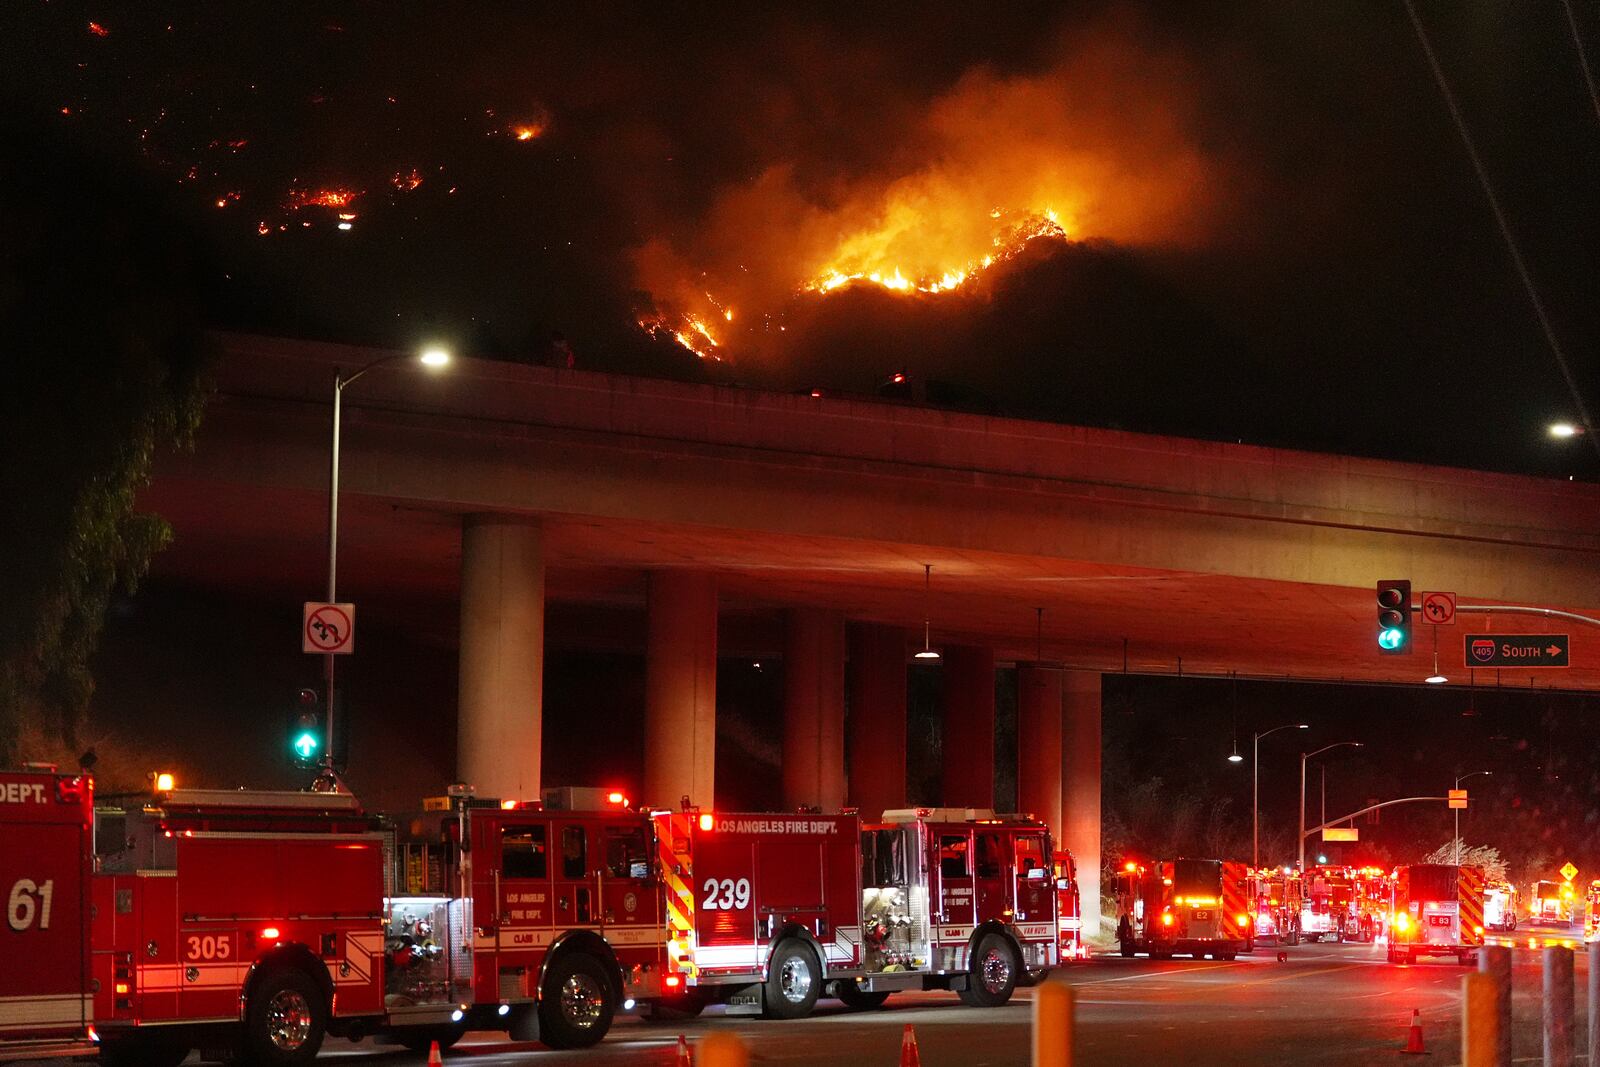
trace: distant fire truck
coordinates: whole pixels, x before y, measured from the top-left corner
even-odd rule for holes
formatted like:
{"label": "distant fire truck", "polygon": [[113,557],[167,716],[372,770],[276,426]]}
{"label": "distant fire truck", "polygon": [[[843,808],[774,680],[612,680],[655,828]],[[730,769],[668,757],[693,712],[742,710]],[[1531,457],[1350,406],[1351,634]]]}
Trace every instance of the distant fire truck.
{"label": "distant fire truck", "polygon": [[1214,860],[1178,859],[1141,865],[1130,861],[1117,876],[1118,938],[1121,955],[1130,957],[1142,951],[1156,958],[1168,958],[1175,954],[1231,960],[1250,947],[1251,937],[1247,865]]}
{"label": "distant fire truck", "polygon": [[1485,888],[1484,923],[1486,929],[1503,932],[1510,932],[1516,929],[1518,920],[1517,913],[1519,894],[1515,886],[1505,881],[1487,883]]}
{"label": "distant fire truck", "polygon": [[1484,871],[1478,867],[1432,864],[1401,866],[1394,872],[1391,931],[1388,953],[1389,962],[1413,962],[1425,955],[1455,955],[1463,965],[1470,962],[1484,942]]}
{"label": "distant fire truck", "polygon": [[0,774],[0,870],[9,884],[9,927],[30,937],[35,968],[0,970],[0,1060],[45,1040],[79,1047],[97,1035],[105,1062],[159,1066],[178,1063],[195,1047],[262,1064],[306,1063],[328,1033],[424,1048],[434,1040],[447,1047],[467,1029],[497,1029],[558,1048],[586,1047],[602,1039],[617,1012],[652,1005],[692,1012],[710,1001],[782,1018],[802,1016],[826,993],[854,1007],[874,1007],[896,989],[950,989],[975,1006],[1005,1004],[1019,980],[1063,959],[1058,902],[1076,890],[1063,883],[1045,826],[1028,819],[946,808],[892,812],[864,831],[855,815],[632,812],[621,794],[548,789],[543,804],[477,799],[464,786],[393,822],[368,815],[349,794],[169,790],[135,810],[100,809],[91,835],[91,780],[42,773]]}
{"label": "distant fire truck", "polygon": [[1057,890],[1057,926],[1059,931],[1058,948],[1059,960],[1064,963],[1069,960],[1087,958],[1087,949],[1082,940],[1081,902],[1074,859],[1069,851],[1059,850],[1055,852],[1054,874]]}
{"label": "distant fire truck", "polygon": [[1249,896],[1253,902],[1251,932],[1256,941],[1270,940],[1282,944],[1294,945],[1299,943],[1300,900],[1301,882],[1299,877],[1285,869],[1263,868],[1252,872],[1249,882]]}
{"label": "distant fire truck", "polygon": [[1352,905],[1354,896],[1353,879],[1345,868],[1318,866],[1311,869],[1302,881],[1303,895],[1298,932],[1303,939],[1313,942],[1329,939],[1342,942],[1353,913]]}
{"label": "distant fire truck", "polygon": [[1529,922],[1536,924],[1572,926],[1575,894],[1571,883],[1559,883],[1547,880],[1534,882],[1530,888],[1530,903]]}
{"label": "distant fire truck", "polygon": [[1354,869],[1351,873],[1353,887],[1350,916],[1347,920],[1345,939],[1366,943],[1371,943],[1386,936],[1392,896],[1391,880],[1382,870],[1374,867]]}
{"label": "distant fire truck", "polygon": [[1586,912],[1584,938],[1586,942],[1593,942],[1600,941],[1600,879],[1593,880],[1587,891],[1586,900]]}

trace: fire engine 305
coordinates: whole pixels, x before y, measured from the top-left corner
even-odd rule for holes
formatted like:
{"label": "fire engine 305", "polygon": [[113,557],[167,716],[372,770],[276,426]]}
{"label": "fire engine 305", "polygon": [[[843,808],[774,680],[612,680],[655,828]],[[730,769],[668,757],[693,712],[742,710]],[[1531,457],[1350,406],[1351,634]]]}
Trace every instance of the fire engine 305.
{"label": "fire engine 305", "polygon": [[496,1029],[561,1048],[599,1042],[617,1011],[649,1006],[691,1012],[712,1001],[780,1017],[804,1016],[825,992],[857,1007],[875,1006],[896,989],[951,989],[972,1005],[1004,1004],[1020,978],[1058,963],[1065,942],[1057,907],[1076,890],[1054,872],[1046,827],[1024,818],[934,808],[892,813],[863,831],[855,815],[630,812],[623,797],[584,790],[548,790],[543,805],[477,800],[464,787],[393,824],[367,815],[348,794],[167,791],[136,811],[98,811],[99,873],[94,875],[90,779],[40,773],[0,775],[0,875],[9,894],[7,920],[37,967],[0,970],[0,1052],[6,1057],[98,1037],[105,1060],[161,1067],[199,1046],[262,1064],[300,1064],[314,1058],[326,1033],[423,1047],[454,1042],[466,1028]]}

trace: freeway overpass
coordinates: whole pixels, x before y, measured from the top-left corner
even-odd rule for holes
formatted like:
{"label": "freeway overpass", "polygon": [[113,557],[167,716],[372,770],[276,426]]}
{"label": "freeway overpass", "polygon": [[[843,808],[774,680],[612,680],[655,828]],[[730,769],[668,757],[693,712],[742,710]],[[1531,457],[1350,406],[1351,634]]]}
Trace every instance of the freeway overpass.
{"label": "freeway overpass", "polygon": [[[781,618],[786,687],[782,732],[785,799],[792,804],[891,806],[905,801],[907,655],[921,644],[925,612],[946,676],[944,802],[982,807],[991,801],[995,662],[1019,664],[1021,805],[1050,819],[1090,872],[1098,869],[1100,673],[1119,669],[1416,684],[1433,669],[1424,628],[1413,655],[1386,658],[1375,651],[1373,581],[1400,576],[1473,602],[1600,610],[1600,486],[979,416],[856,398],[781,394],[465,359],[437,376],[397,361],[346,391],[342,465],[341,594],[361,602],[363,615],[459,601],[458,775],[493,796],[538,794],[546,602],[642,610],[647,669],[644,798],[714,804],[715,685],[719,614]],[[165,573],[199,584],[315,600],[323,586],[331,388],[336,368],[348,373],[386,354],[375,349],[221,334],[217,388],[194,452],[163,459],[143,501],[174,520],[180,541],[158,564]],[[1578,631],[1562,686],[1600,685],[1600,638]],[[1441,661],[1461,676],[1460,625],[1440,636]],[[1548,630],[1528,617],[1498,616],[1495,629]]]}

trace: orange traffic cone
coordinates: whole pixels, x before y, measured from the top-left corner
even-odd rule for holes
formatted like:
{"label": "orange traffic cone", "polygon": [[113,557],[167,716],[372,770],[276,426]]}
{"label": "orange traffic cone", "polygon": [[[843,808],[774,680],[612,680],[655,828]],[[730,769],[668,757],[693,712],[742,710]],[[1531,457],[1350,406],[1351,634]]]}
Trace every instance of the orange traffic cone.
{"label": "orange traffic cone", "polygon": [[1414,1009],[1410,1025],[1407,1043],[1402,1050],[1402,1054],[1426,1054],[1423,1042],[1422,1030],[1419,1009]]}
{"label": "orange traffic cone", "polygon": [[431,1042],[428,1060],[427,1067],[442,1067],[443,1063],[439,1044],[437,1040]]}
{"label": "orange traffic cone", "polygon": [[913,1026],[908,1023],[904,1026],[900,1062],[900,1067],[921,1067],[920,1056]]}
{"label": "orange traffic cone", "polygon": [[693,1062],[691,1050],[684,1035],[680,1034],[677,1044],[675,1063],[674,1067],[692,1067]]}

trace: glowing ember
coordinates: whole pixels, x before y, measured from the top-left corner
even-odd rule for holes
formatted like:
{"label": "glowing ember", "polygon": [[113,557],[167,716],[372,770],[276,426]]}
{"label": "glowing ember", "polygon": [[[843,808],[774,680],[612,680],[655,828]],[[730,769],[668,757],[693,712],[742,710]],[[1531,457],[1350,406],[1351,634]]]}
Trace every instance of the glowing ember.
{"label": "glowing ember", "polygon": [[107,28],[97,22],[91,21],[88,24],[88,32],[97,37],[103,38],[109,36],[109,32]]}
{"label": "glowing ember", "polygon": [[361,195],[359,192],[346,189],[332,189],[304,190],[296,189],[290,191],[288,202],[289,210],[295,210],[306,207],[320,207],[338,209],[350,206]]}
{"label": "glowing ember", "polygon": [[423,183],[423,177],[417,168],[413,167],[406,171],[396,172],[391,179],[391,183],[398,191],[413,191]]}
{"label": "glowing ember", "polygon": [[225,208],[230,202],[238,202],[241,198],[241,193],[238,191],[228,191],[217,198],[214,205],[219,209]]}
{"label": "glowing ember", "polygon": [[524,124],[511,127],[511,131],[515,139],[522,142],[534,140],[543,133],[543,126],[539,124]]}

